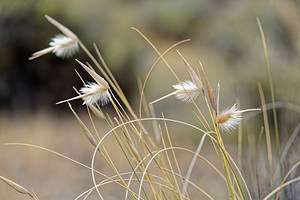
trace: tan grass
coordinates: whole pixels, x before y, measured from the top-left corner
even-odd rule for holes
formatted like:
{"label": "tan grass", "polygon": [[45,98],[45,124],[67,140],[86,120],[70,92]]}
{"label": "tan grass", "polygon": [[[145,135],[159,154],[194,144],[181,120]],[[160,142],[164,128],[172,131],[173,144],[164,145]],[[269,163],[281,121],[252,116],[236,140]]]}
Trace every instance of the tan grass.
{"label": "tan grass", "polygon": [[[74,88],[78,96],[58,102],[58,104],[68,102],[69,107],[82,129],[88,142],[93,148],[91,163],[87,165],[61,153],[41,146],[23,143],[8,143],[7,145],[32,147],[49,152],[89,170],[93,185],[86,188],[76,198],[92,198],[105,199],[105,187],[112,185],[123,191],[125,199],[193,199],[193,194],[188,186],[193,186],[197,194],[209,199],[214,199],[216,195],[213,191],[207,192],[204,184],[198,184],[192,179],[196,164],[205,164],[216,175],[212,177],[224,181],[222,187],[227,188],[227,193],[223,194],[223,198],[233,199],[252,199],[251,193],[238,162],[238,166],[228,150],[224,132],[231,132],[239,125],[245,112],[257,111],[261,109],[250,109],[240,110],[235,104],[229,109],[220,112],[220,104],[224,104],[220,97],[221,84],[219,80],[215,92],[200,61],[199,65],[205,85],[201,82],[201,76],[197,67],[198,75],[181,52],[176,51],[191,79],[187,81],[182,81],[183,75],[176,72],[165,56],[179,45],[190,40],[184,40],[174,44],[162,53],[157,48],[146,35],[136,28],[132,28],[148,43],[158,56],[148,73],[144,81],[139,79],[140,98],[139,105],[139,116],[135,113],[114,76],[107,65],[96,44],[93,45],[100,63],[74,33],[63,25],[50,17],[45,17],[72,41],[66,45],[76,42],[92,61],[83,63],[75,59],[80,64],[96,83],[85,83],[78,72],[75,71],[85,86],[78,91]],[[159,61],[163,62],[172,76],[176,79],[177,83],[173,86],[175,91],[148,104],[145,91],[150,76]],[[191,102],[191,107],[185,109],[196,116],[196,126],[182,119],[174,119],[167,117],[165,113],[161,113],[161,117],[155,117],[155,108],[152,104],[171,96],[186,102]],[[192,128],[198,135],[199,144],[194,152],[192,147],[182,147],[181,143],[175,145],[172,139],[173,133],[169,127],[169,123],[186,128]],[[266,136],[271,185],[273,186],[273,164],[269,123],[266,112],[266,104],[261,84],[258,85],[261,100]],[[88,119],[92,127],[91,129],[73,108],[69,102],[76,99],[82,99],[86,105]],[[265,198],[266,199],[274,195],[288,185],[300,180],[299,177],[286,182],[284,182],[289,175],[299,164],[295,164],[287,174],[281,185],[269,193]],[[34,198],[25,188],[5,178],[0,178],[19,192],[29,195]],[[211,147],[213,156],[218,158],[218,162],[211,162],[206,155],[201,155],[209,143]],[[91,114],[90,109],[105,122],[106,130],[96,126],[97,122]],[[185,160],[185,168],[181,167],[181,160],[178,156],[178,152],[184,153],[193,157]],[[54,46],[36,53],[30,59],[36,58],[54,50]],[[103,114],[102,109],[109,100],[113,108],[110,114]],[[241,156],[242,133],[239,129],[239,161]],[[102,165],[106,165],[108,170],[104,173],[97,169]],[[200,107],[203,103],[208,115],[206,115]],[[97,67],[102,75],[98,74],[93,66]],[[177,103],[185,108],[186,104]],[[68,149],[69,142],[64,142]],[[210,140],[204,143],[208,136]],[[187,132],[184,137],[189,136]],[[201,96],[198,101],[197,96]],[[91,196],[95,192],[95,196]]]}

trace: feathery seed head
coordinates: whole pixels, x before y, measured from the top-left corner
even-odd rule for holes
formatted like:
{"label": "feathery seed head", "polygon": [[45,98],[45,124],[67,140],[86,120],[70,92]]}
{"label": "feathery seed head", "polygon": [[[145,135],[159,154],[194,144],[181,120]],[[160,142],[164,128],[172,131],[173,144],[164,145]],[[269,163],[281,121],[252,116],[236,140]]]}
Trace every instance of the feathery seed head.
{"label": "feathery seed head", "polygon": [[78,42],[79,40],[77,36],[71,31],[63,25],[58,22],[52,18],[46,15],[47,20],[59,29],[64,35],[60,34],[51,39],[51,42],[49,43],[50,47],[44,49],[34,53],[32,55],[29,59],[30,60],[34,59],[51,52],[55,53],[56,56],[61,58],[65,58],[72,57],[79,49]]}
{"label": "feathery seed head", "polygon": [[65,100],[55,103],[59,104],[67,102],[78,99],[83,99],[84,101],[83,105],[86,104],[89,106],[97,103],[98,102],[103,106],[109,102],[111,97],[109,91],[110,88],[108,83],[98,74],[90,68],[78,60],[76,58],[76,60],[91,76],[95,81],[96,82],[88,83],[87,84],[79,90],[81,94],[75,97]]}
{"label": "feathery seed head", "polygon": [[[176,98],[184,102],[191,102],[191,99],[189,98],[191,97],[194,101],[196,99],[202,90],[202,89],[197,87],[192,81],[188,80],[177,84],[173,85],[173,87],[176,91],[175,92]],[[187,93],[188,91],[188,95]],[[190,95],[190,97],[189,96]]]}
{"label": "feathery seed head", "polygon": [[232,107],[225,110],[218,115],[216,119],[216,124],[217,122],[220,128],[220,129],[226,132],[230,132],[230,131],[235,129],[238,126],[242,119],[242,114],[245,112],[254,111],[258,111],[262,110],[258,108],[253,109],[249,109],[241,110],[238,109],[236,104],[235,103]]}
{"label": "feathery seed head", "polygon": [[191,98],[194,100],[196,99],[202,90],[203,89],[196,86],[192,81],[188,80],[174,85],[173,84],[173,89],[174,87],[175,91],[160,98],[156,100],[151,102],[150,104],[152,104],[174,95],[176,96],[176,98],[184,102],[190,103],[192,101]]}
{"label": "feathery seed head", "polygon": [[220,113],[216,120],[219,125],[220,129],[226,132],[230,132],[230,131],[235,129],[239,124],[242,119],[242,112],[239,111],[235,103],[232,107],[227,109]]}
{"label": "feathery seed head", "polygon": [[53,40],[49,43],[50,47],[54,47],[53,52],[57,57],[64,58],[68,58],[73,56],[79,49],[78,43],[77,41],[63,35],[58,35],[55,37],[51,39]]}
{"label": "feathery seed head", "polygon": [[203,85],[200,79],[193,69],[183,56],[181,54],[178,50],[176,50],[179,55],[182,59],[187,68],[189,73],[192,80],[191,82],[190,80],[181,82],[174,85],[173,84],[173,89],[174,87],[175,91],[156,100],[151,102],[150,104],[152,104],[162,100],[171,96],[175,95],[177,99],[181,100],[181,101],[190,103],[191,101],[196,99],[200,93],[201,92],[205,93],[204,92]]}
{"label": "feathery seed head", "polygon": [[88,106],[96,104],[98,101],[102,106],[106,104],[110,101],[110,98],[111,96],[107,88],[104,88],[103,86],[93,82],[94,83],[88,83],[83,87],[80,90],[81,95],[58,102],[55,104],[59,104],[71,101],[78,99],[82,99],[84,100],[83,105],[87,104]]}
{"label": "feathery seed head", "polygon": [[89,105],[93,105],[99,102],[102,106],[108,103],[110,99],[110,94],[108,90],[102,86],[96,83],[87,83],[85,86],[80,89],[80,91],[82,94],[84,101],[83,105],[85,104]]}

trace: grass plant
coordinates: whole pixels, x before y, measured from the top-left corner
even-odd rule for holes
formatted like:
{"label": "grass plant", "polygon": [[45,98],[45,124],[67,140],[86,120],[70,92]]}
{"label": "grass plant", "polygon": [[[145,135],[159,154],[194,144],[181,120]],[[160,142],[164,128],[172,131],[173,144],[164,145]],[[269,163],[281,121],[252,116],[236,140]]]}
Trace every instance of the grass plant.
{"label": "grass plant", "polygon": [[[34,59],[51,52],[62,58],[74,56],[80,47],[91,61],[84,62],[77,60],[78,64],[90,75],[93,82],[87,82],[83,81],[80,74],[76,71],[84,86],[78,90],[74,88],[78,96],[59,102],[68,104],[71,111],[80,125],[87,139],[94,149],[90,166],[85,165],[58,152],[36,145],[20,143],[8,143],[7,145],[27,146],[43,150],[64,158],[91,171],[93,186],[80,194],[74,199],[88,199],[92,193],[98,194],[98,199],[106,199],[102,188],[109,184],[119,188],[123,191],[124,199],[153,199],[157,200],[166,199],[215,199],[214,193],[210,193],[205,190],[205,185],[198,184],[197,180],[193,179],[193,172],[204,169],[194,168],[199,161],[216,174],[213,178],[222,180],[224,185],[227,189],[227,193],[223,195],[224,199],[255,199],[260,195],[259,186],[256,192],[250,188],[242,166],[243,159],[242,128],[239,128],[238,143],[238,164],[227,148],[224,138],[231,132],[236,130],[246,113],[263,114],[264,125],[262,129],[266,137],[267,155],[269,166],[269,178],[270,184],[269,191],[260,199],[280,198],[285,199],[285,188],[299,181],[300,177],[288,178],[299,165],[299,161],[290,168],[283,178],[281,164],[299,131],[299,126],[295,129],[282,154],[280,153],[279,132],[276,116],[276,105],[264,35],[260,21],[258,23],[262,38],[267,62],[268,76],[270,83],[275,130],[276,146],[278,164],[274,164],[272,149],[272,136],[270,132],[267,110],[270,109],[264,98],[262,86],[258,83],[258,88],[261,100],[259,108],[241,110],[235,102],[226,110],[220,111],[222,100],[220,96],[221,85],[219,81],[215,90],[212,86],[200,60],[197,69],[193,68],[179,50],[179,46],[186,42],[190,39],[180,41],[161,53],[147,36],[136,28],[132,28],[155,52],[158,57],[143,80],[139,80],[140,95],[138,112],[134,111],[117,81],[107,65],[96,44],[92,45],[97,55],[92,54],[76,34],[54,19],[46,15],[47,20],[60,30],[64,35],[53,39],[49,47],[33,54],[30,60]],[[154,69],[162,61],[177,82],[172,87],[176,90],[160,98],[151,97],[151,101],[149,104],[145,89]],[[178,99],[178,106],[192,105],[193,109],[191,112],[197,120],[197,126],[182,119],[167,118],[165,113],[161,113],[159,118],[155,114],[155,105],[164,101],[171,101],[172,96]],[[196,150],[190,149],[173,144],[170,124],[191,128],[201,136]],[[164,56],[174,50],[182,61],[182,65],[190,76],[190,80],[182,81],[183,77],[177,73]],[[121,154],[129,167],[130,171],[125,171],[117,165],[107,147],[111,144],[106,143],[108,137],[113,137],[118,146],[117,150]],[[92,127],[84,122],[70,104],[75,100],[82,101],[86,108]],[[4,177],[0,178],[6,183],[20,193],[29,195],[33,199],[39,199],[20,185]],[[202,155],[201,150],[206,146],[211,146],[218,160],[217,164],[210,161],[209,157]],[[106,123],[110,130],[104,134],[95,127],[95,117],[99,117]],[[111,170],[110,175],[103,173],[97,169],[97,159],[105,161]],[[192,157],[187,168],[183,168],[178,157],[178,151]],[[280,166],[280,185],[276,184],[274,180],[274,165]],[[114,112],[112,116],[101,110],[108,102],[112,105]],[[206,106],[204,111],[200,105]],[[185,133],[188,138],[190,133]]]}

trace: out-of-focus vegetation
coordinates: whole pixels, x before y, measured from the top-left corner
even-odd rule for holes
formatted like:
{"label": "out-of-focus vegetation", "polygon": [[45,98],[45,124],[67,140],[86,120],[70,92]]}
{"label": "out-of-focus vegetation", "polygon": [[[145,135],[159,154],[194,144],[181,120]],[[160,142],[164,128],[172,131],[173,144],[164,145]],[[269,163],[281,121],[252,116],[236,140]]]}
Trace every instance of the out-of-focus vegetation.
{"label": "out-of-focus vegetation", "polygon": [[[193,41],[179,46],[180,51],[193,66],[199,66],[198,60],[202,62],[214,88],[221,79],[221,95],[223,108],[230,106],[238,97],[242,108],[256,107],[261,105],[256,85],[258,81],[262,82],[267,101],[270,102],[266,65],[262,44],[256,18],[260,18],[264,29],[268,47],[276,98],[277,101],[283,101],[299,105],[300,99],[299,81],[300,77],[300,2],[290,0],[285,1],[259,0],[250,1],[172,0],[155,0],[147,1],[127,0],[88,0],[84,1],[74,0],[2,0],[0,6],[0,143],[19,141],[47,146],[89,164],[90,149],[80,142],[84,140],[74,118],[60,116],[63,109],[69,112],[67,106],[54,106],[55,102],[76,95],[71,86],[79,88],[83,84],[72,69],[76,68],[85,80],[89,78],[73,59],[62,60],[52,55],[46,55],[34,61],[27,61],[32,53],[48,46],[50,39],[60,32],[43,17],[45,13],[58,20],[75,32],[91,50],[93,42],[97,43],[105,59],[133,106],[138,102],[137,76],[144,78],[146,73],[158,57],[148,44],[129,27],[134,26],[146,34],[161,52],[180,40],[189,38]],[[0,147],[1,166],[0,173],[16,179],[25,186],[34,186],[41,199],[70,199],[70,194],[75,195],[82,191],[81,187],[91,183],[88,170],[83,173],[58,159],[50,165],[44,159],[40,162],[34,159],[45,158],[50,160],[50,155],[34,150],[28,150],[28,159],[24,148]],[[171,91],[171,85],[177,82],[163,64],[159,63],[151,77],[145,94],[149,101],[154,100]],[[279,110],[279,121],[281,132],[290,134],[299,122],[299,115]],[[167,111],[169,116],[179,114],[189,120],[190,113],[185,114],[185,108],[174,109],[175,99],[156,104],[157,112]],[[188,74],[178,56],[173,50],[166,57],[182,80],[188,79]],[[2,196],[7,189],[6,185],[0,184],[0,198],[12,199],[16,197],[13,191]],[[90,61],[81,50],[75,57],[83,61]],[[55,174],[58,167],[62,169],[51,180],[51,174]],[[186,138],[186,146],[195,144]],[[77,101],[72,104],[79,106],[83,102]],[[179,142],[185,136],[177,135]],[[63,173],[71,169],[75,172]],[[28,114],[19,115],[23,111]],[[20,150],[22,155],[16,156]],[[251,143],[250,135],[247,142]],[[282,136],[283,140],[289,136]],[[207,190],[216,190],[208,187]],[[66,191],[59,190],[65,187]]]}

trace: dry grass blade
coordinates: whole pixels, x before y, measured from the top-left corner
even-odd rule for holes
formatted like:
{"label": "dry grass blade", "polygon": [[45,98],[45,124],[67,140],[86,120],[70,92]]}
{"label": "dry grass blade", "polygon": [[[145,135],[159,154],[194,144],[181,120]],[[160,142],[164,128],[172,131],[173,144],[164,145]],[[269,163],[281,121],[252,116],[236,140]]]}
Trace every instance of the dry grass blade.
{"label": "dry grass blade", "polygon": [[91,75],[91,76],[98,84],[102,86],[106,89],[109,89],[109,84],[103,79],[105,78],[103,78],[94,71],[92,70],[84,64],[78,60],[76,58],[75,60]]}
{"label": "dry grass blade", "polygon": [[0,179],[14,189],[18,192],[23,194],[27,194],[28,195],[34,199],[36,199],[29,191],[20,185],[14,182],[9,179],[6,178],[2,176],[0,176]]}
{"label": "dry grass blade", "polygon": [[220,112],[220,86],[221,88],[220,83],[220,79],[218,82],[216,94],[216,103],[217,111],[216,109],[217,116]]}
{"label": "dry grass blade", "polygon": [[44,55],[49,53],[53,51],[55,48],[56,47],[51,46],[53,47],[49,47],[45,49],[38,51],[32,54],[32,56],[27,59],[32,60]]}
{"label": "dry grass blade", "polygon": [[187,193],[188,185],[188,181],[186,180],[189,180],[191,176],[193,168],[194,168],[196,161],[197,158],[200,153],[201,150],[205,139],[208,134],[215,133],[211,131],[212,132],[207,132],[203,135],[199,144],[195,153],[194,157],[193,157],[188,169],[187,173],[185,177],[185,181],[182,189],[182,194]]}
{"label": "dry grass blade", "polygon": [[[254,155],[256,156],[254,157],[257,157],[255,164],[255,169],[256,183],[257,191],[259,199],[262,199],[261,188],[262,188],[261,183],[261,178],[258,172],[259,172],[259,151],[256,151]],[[262,137],[264,132],[264,128],[262,125],[260,132],[258,139],[258,140],[256,148],[259,148],[257,147],[261,146]]]}
{"label": "dry grass blade", "polygon": [[[298,114],[300,114],[300,106],[290,103],[282,102],[275,102],[275,106],[277,109],[281,108],[289,110],[294,112]],[[245,116],[245,119],[249,119],[254,117],[258,115],[260,113],[250,113],[252,114],[248,114],[246,118]],[[266,110],[269,110],[273,108],[273,103],[268,103],[264,106],[266,106]]]}
{"label": "dry grass blade", "polygon": [[70,103],[68,103],[68,105],[70,109],[76,118],[78,122],[83,130],[83,133],[84,131],[86,137],[91,144],[95,147],[97,147],[97,145],[96,141],[93,136],[85,125],[74,110],[73,109]]}
{"label": "dry grass blade", "polygon": [[[104,59],[99,50],[99,49],[95,43],[93,45],[96,52],[99,58],[103,65],[103,66],[107,72],[112,81],[116,87],[121,96],[125,96],[123,92],[115,78],[111,72]],[[101,72],[103,71],[104,73],[104,70],[101,70]]]}
{"label": "dry grass blade", "polygon": [[216,112],[217,112],[217,108],[216,97],[214,95],[212,87],[211,87],[204,69],[202,64],[200,60],[199,62],[200,66],[204,76],[205,81],[207,88],[208,96],[212,107],[215,111]]}
{"label": "dry grass blade", "polygon": [[97,108],[98,106],[97,107],[93,105],[89,105],[87,106],[91,109],[89,110],[93,110],[92,111],[96,117],[100,118],[101,119],[105,119],[105,117],[103,113],[104,112],[102,112]]}
{"label": "dry grass blade", "polygon": [[190,65],[178,50],[176,50],[179,55],[182,59],[187,68],[190,75],[195,85],[204,92],[202,81],[201,81],[199,76],[198,76]]}
{"label": "dry grass blade", "polygon": [[[297,162],[297,163],[293,165],[289,171],[287,173],[283,179],[281,183],[282,184],[283,184],[292,172],[300,165],[300,161]],[[277,200],[278,200],[281,193],[281,191],[277,194],[276,199]]]}
{"label": "dry grass blade", "polygon": [[271,188],[273,188],[274,187],[273,182],[273,163],[271,143],[271,140],[269,126],[268,118],[265,104],[266,105],[263,91],[262,86],[259,82],[258,84],[258,88],[262,105],[263,116],[265,128],[266,137],[267,147],[268,158],[269,164],[269,168],[270,180]]}
{"label": "dry grass blade", "polygon": [[[242,123],[240,123],[238,127],[238,166],[241,170],[242,168],[242,157],[243,153],[242,152],[243,148],[242,147],[243,143],[243,139],[241,138],[243,138],[242,129]],[[250,141],[249,139],[248,141]]]}
{"label": "dry grass blade", "polygon": [[20,185],[4,177],[0,176],[0,179],[14,189],[18,192],[24,194],[30,194],[29,191]]}
{"label": "dry grass blade", "polygon": [[179,91],[175,91],[171,93],[157,99],[149,103],[151,105],[165,99],[172,96],[176,95],[178,92]]}
{"label": "dry grass blade", "polygon": [[281,190],[285,187],[295,182],[300,181],[300,177],[296,177],[298,178],[295,178],[281,185],[275,189],[264,198],[263,200],[267,200],[271,197],[276,193]]}
{"label": "dry grass blade", "polygon": [[91,95],[92,94],[83,94],[75,97],[60,101],[54,104],[56,104],[56,105],[64,103],[78,99],[83,99]]}
{"label": "dry grass blade", "polygon": [[[165,155],[168,162],[173,179],[174,184],[175,182],[176,190],[178,190],[179,192],[179,194],[182,198],[183,194],[181,192],[180,194],[180,188],[174,172],[175,172],[171,163],[168,153],[167,154],[167,151]],[[167,137],[169,141],[169,145],[172,147],[173,146],[172,143],[170,139],[170,135],[166,121],[164,121],[164,124],[166,132]],[[172,152],[177,169],[179,172],[180,174],[180,170],[179,168],[177,159],[173,150],[170,152]],[[167,146],[163,136],[163,133],[160,127],[160,132],[162,140],[163,148],[166,148]],[[185,193],[186,196],[189,200],[189,197],[188,193]],[[181,176],[181,180],[183,184],[183,180]],[[164,118],[165,117],[162,113],[162,117]]]}
{"label": "dry grass blade", "polygon": [[300,122],[294,130],[288,141],[283,149],[281,154],[281,158],[280,161],[283,162],[292,144],[296,138],[300,131]]}
{"label": "dry grass blade", "polygon": [[[276,144],[277,158],[279,161],[281,157],[280,144],[279,130],[277,117],[277,113],[275,103],[275,94],[273,84],[271,69],[266,42],[265,36],[262,25],[258,17],[256,17],[257,22],[261,36],[264,52],[265,56],[267,71],[270,93],[272,104],[274,126],[275,138]],[[282,176],[283,171],[281,162],[279,162],[280,172],[280,180],[282,180]],[[283,199],[285,199],[285,195],[283,192]],[[274,189],[274,186],[272,186],[272,189]]]}
{"label": "dry grass blade", "polygon": [[67,36],[73,39],[78,40],[78,37],[71,31],[66,27],[54,19],[47,15],[45,15],[46,19],[52,24],[56,27],[63,33]]}

